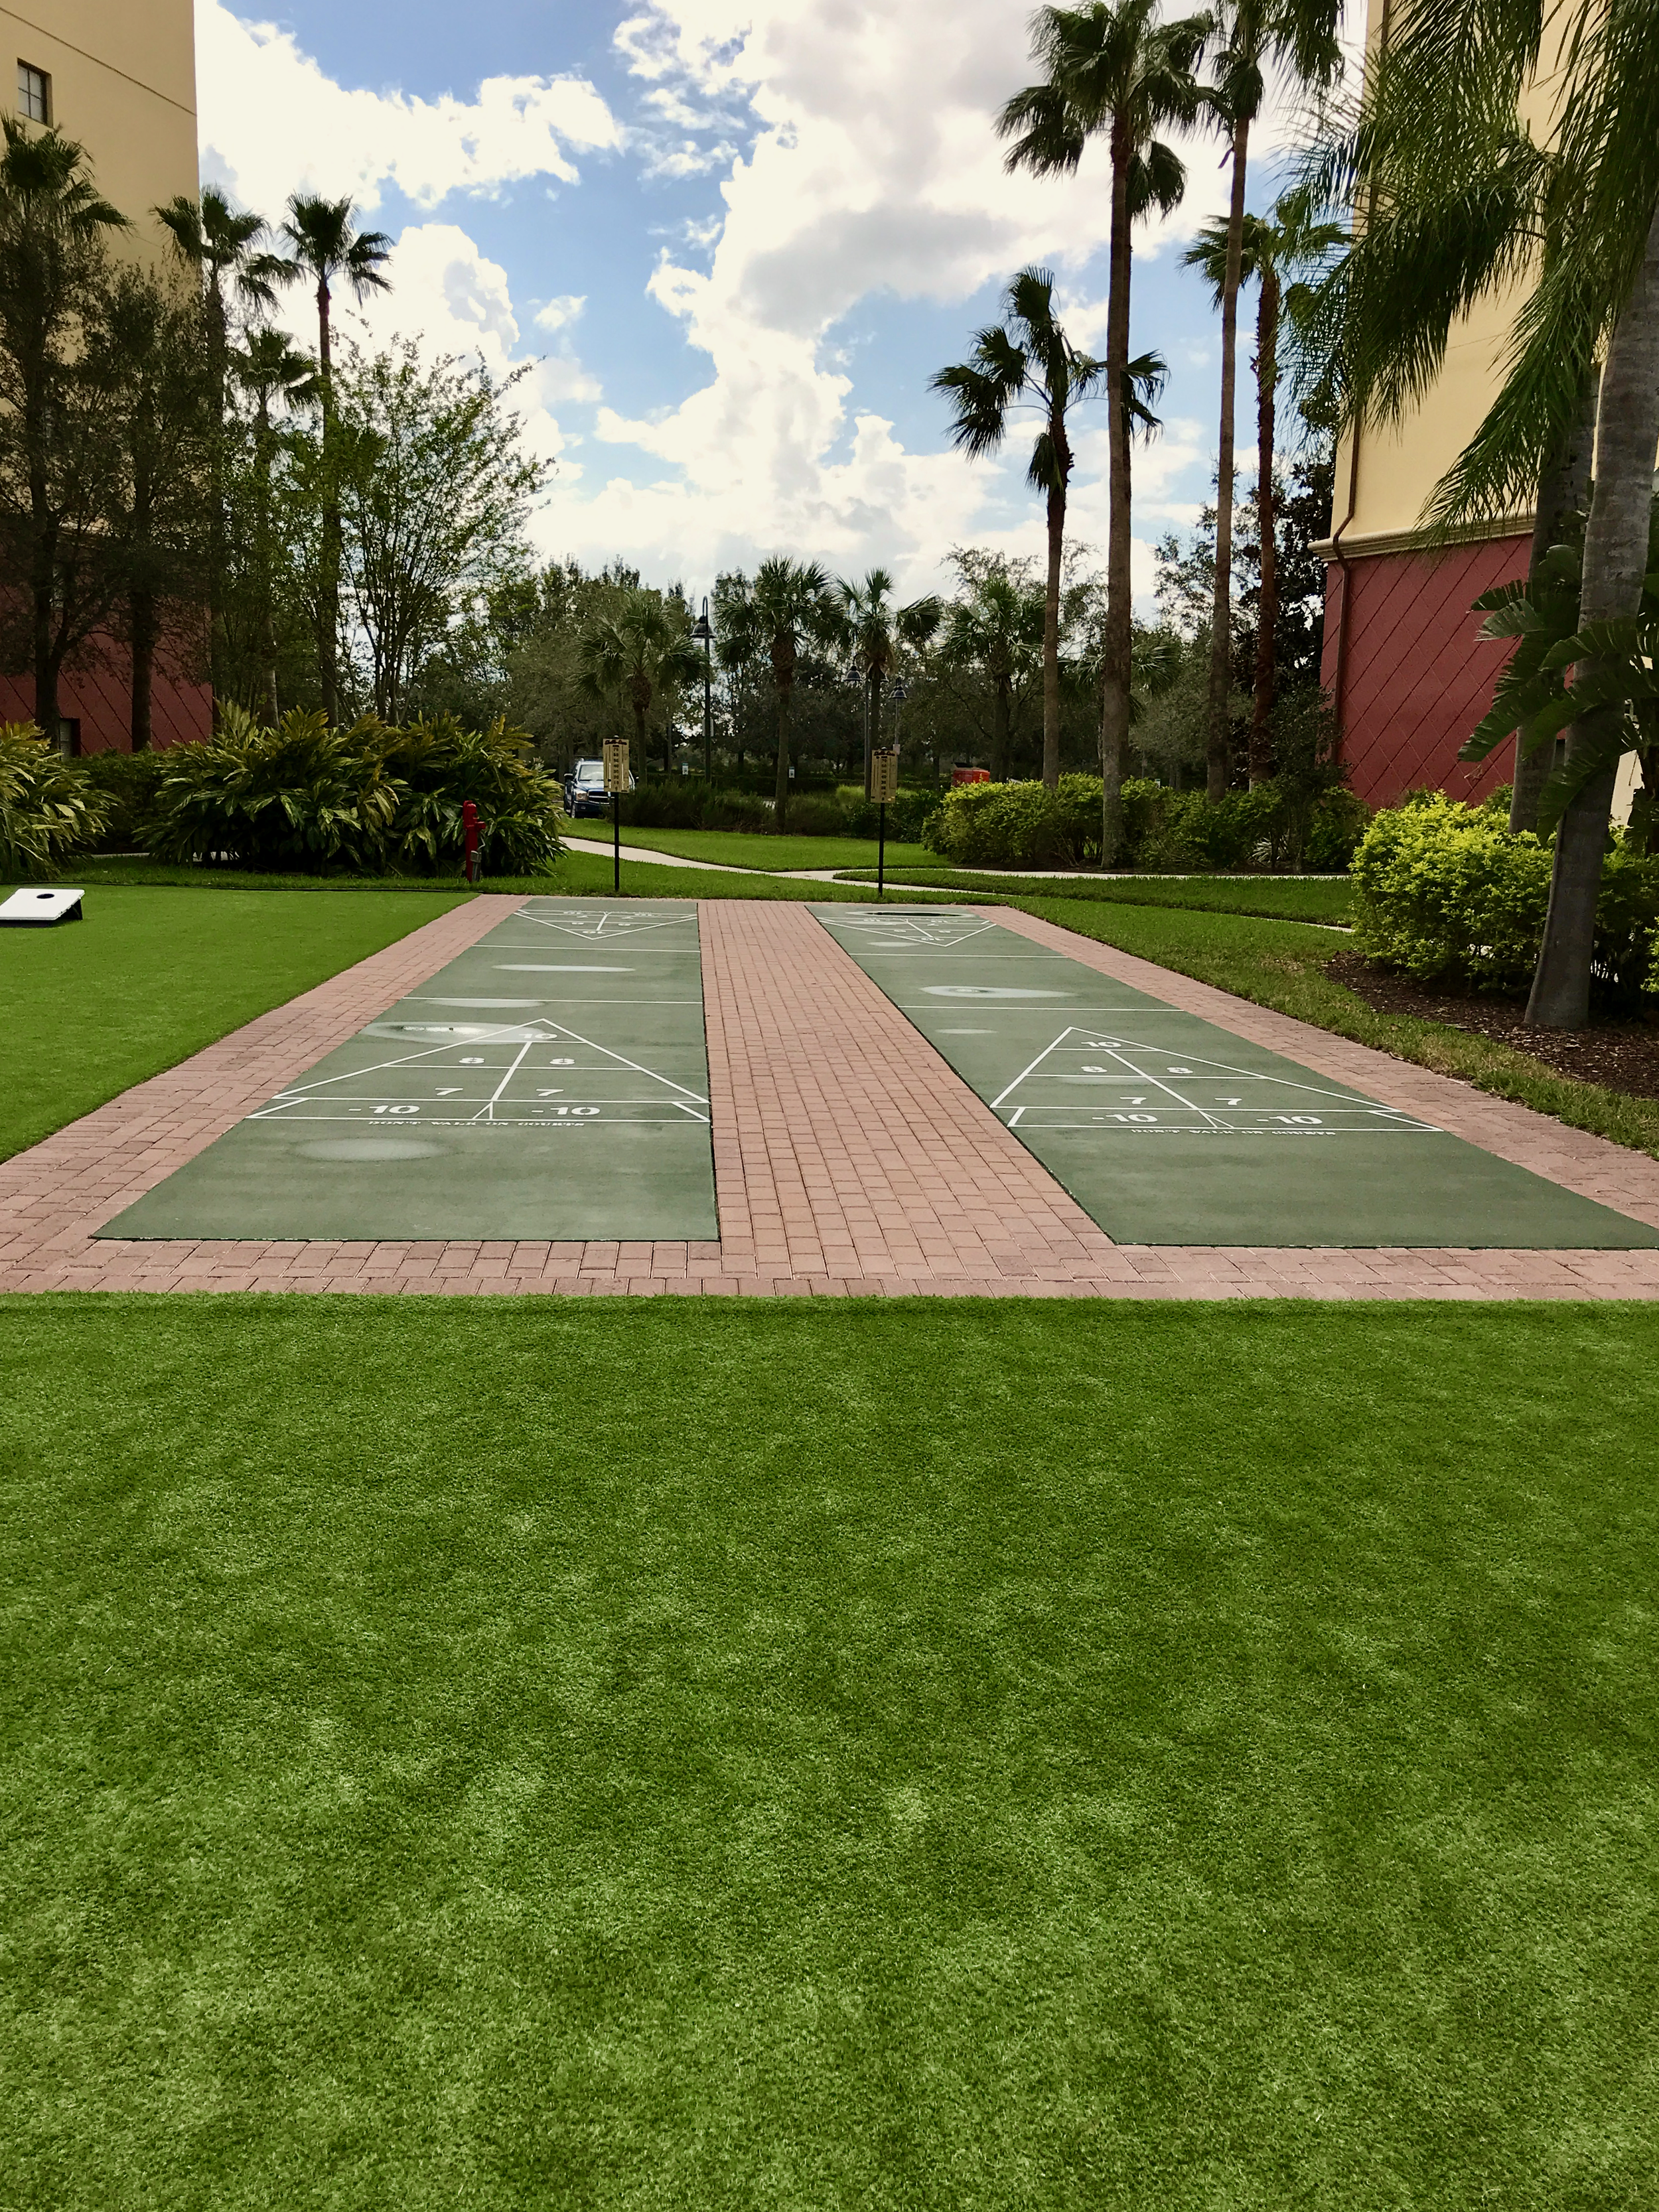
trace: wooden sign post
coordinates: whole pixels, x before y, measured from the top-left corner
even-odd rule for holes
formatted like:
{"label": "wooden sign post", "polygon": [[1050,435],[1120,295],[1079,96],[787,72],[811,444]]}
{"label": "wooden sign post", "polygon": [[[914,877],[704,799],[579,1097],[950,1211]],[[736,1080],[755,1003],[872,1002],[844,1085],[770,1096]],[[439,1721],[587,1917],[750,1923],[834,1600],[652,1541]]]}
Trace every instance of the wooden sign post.
{"label": "wooden sign post", "polygon": [[605,790],[612,798],[613,817],[613,895],[620,896],[620,797],[629,786],[629,742],[626,738],[613,738],[604,740],[603,751]]}
{"label": "wooden sign post", "polygon": [[896,747],[877,749],[872,751],[871,794],[878,804],[878,900],[884,899],[884,859],[886,807],[896,798],[898,787],[898,754]]}

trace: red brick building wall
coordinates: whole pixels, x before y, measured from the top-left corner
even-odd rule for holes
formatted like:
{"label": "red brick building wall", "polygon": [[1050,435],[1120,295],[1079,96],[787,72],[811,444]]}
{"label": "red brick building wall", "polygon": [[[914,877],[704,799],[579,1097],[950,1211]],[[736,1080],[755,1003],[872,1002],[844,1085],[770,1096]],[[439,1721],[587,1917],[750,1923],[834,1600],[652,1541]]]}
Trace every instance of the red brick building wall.
{"label": "red brick building wall", "polygon": [[1490,706],[1494,683],[1510,648],[1506,642],[1481,642],[1475,635],[1483,617],[1470,610],[1477,594],[1524,573],[1530,539],[1520,535],[1432,551],[1407,550],[1358,555],[1327,567],[1322,680],[1338,713],[1343,733],[1342,751],[1352,789],[1370,805],[1391,805],[1411,787],[1439,787],[1459,799],[1479,799],[1512,777],[1513,747],[1504,744],[1478,766],[1459,763],[1457,750]]}
{"label": "red brick building wall", "polygon": [[[111,646],[106,666],[62,677],[59,687],[59,714],[79,724],[79,748],[82,756],[108,750],[130,751],[131,703],[130,664],[123,647]],[[158,674],[152,687],[153,744],[156,749],[209,738],[212,728],[212,690],[207,684],[179,681]],[[34,684],[32,677],[0,678],[0,721],[27,721],[33,718]]]}

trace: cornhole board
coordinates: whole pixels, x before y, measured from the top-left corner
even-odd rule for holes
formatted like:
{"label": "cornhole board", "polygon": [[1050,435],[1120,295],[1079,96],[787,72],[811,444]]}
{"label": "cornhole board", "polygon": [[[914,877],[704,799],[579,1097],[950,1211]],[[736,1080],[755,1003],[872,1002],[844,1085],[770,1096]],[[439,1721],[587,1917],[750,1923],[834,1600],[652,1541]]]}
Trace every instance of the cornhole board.
{"label": "cornhole board", "polygon": [[82,889],[61,888],[40,889],[30,888],[15,890],[0,904],[0,926],[41,927],[83,919]]}

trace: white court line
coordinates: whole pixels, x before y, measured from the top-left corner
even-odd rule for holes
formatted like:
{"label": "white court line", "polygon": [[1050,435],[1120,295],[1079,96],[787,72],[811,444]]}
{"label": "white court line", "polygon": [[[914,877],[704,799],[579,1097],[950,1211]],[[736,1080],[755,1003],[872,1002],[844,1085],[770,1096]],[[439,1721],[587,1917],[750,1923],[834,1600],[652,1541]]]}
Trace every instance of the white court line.
{"label": "white court line", "polygon": [[1054,1051],[1058,1048],[1066,1036],[1074,1033],[1074,1026],[1065,1030],[1017,1077],[990,1103],[992,1110],[995,1110],[1012,1091],[1016,1088]]}
{"label": "white court line", "polygon": [[516,1073],[525,1056],[531,1048],[533,1040],[526,1039],[489,1101],[472,1119],[477,1121],[494,1118],[494,1108]]}
{"label": "white court line", "polygon": [[[1362,1095],[1328,1089],[1319,1085],[1253,1070],[1248,1070],[1194,1054],[1188,1056],[1200,1061],[1204,1067],[1216,1070],[1235,1079],[1265,1082],[1352,1106],[1364,1106],[1378,1112],[1399,1114],[1413,1120],[1407,1109],[1388,1108]],[[1122,1051],[1143,1054],[1165,1051],[1175,1048],[1128,1042]]]}

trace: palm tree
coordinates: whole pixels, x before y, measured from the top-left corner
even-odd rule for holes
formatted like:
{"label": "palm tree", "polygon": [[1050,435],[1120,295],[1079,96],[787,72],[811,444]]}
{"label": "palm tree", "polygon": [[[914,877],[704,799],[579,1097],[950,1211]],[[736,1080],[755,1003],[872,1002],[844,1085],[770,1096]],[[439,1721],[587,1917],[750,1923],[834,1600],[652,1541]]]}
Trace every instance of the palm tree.
{"label": "palm tree", "polygon": [[1211,28],[1209,16],[1195,15],[1169,24],[1158,23],[1157,0],[1096,1],[1081,9],[1043,8],[1033,21],[1033,52],[1046,76],[1010,100],[997,119],[1000,134],[1016,138],[1006,164],[1042,174],[1075,172],[1090,136],[1105,135],[1109,150],[1112,195],[1106,364],[1109,432],[1108,604],[1101,692],[1105,866],[1109,866],[1119,842],[1121,763],[1128,731],[1133,618],[1130,445],[1134,426],[1129,378],[1133,225],[1153,211],[1170,212],[1185,191],[1184,166],[1158,132],[1192,123],[1200,103],[1194,72]]}
{"label": "palm tree", "polygon": [[1572,688],[1582,710],[1568,732],[1562,790],[1568,795],[1556,836],[1549,907],[1527,1019],[1543,1027],[1577,1028],[1587,1018],[1595,921],[1613,784],[1626,738],[1625,674],[1618,648],[1641,611],[1656,447],[1659,447],[1659,136],[1651,126],[1659,102],[1659,51],[1648,0],[1567,0],[1557,9],[1516,5],[1515,0],[1413,0],[1377,73],[1404,146],[1484,112],[1510,119],[1544,63],[1556,76],[1552,156],[1571,186],[1552,194],[1550,225],[1532,289],[1516,321],[1506,380],[1476,434],[1437,488],[1429,517],[1440,528],[1492,520],[1534,496],[1552,454],[1570,442],[1599,348],[1607,349],[1596,407],[1595,468],[1583,554],[1580,635],[1586,645]]}
{"label": "palm tree", "polygon": [[1044,629],[1044,604],[1042,592],[1024,586],[1010,573],[1006,561],[1000,561],[972,581],[967,594],[951,604],[939,654],[946,666],[982,670],[992,688],[993,721],[990,772],[994,781],[1005,781],[1007,770],[1014,684],[1021,676],[1041,665]]}
{"label": "palm tree", "polygon": [[633,716],[636,751],[641,781],[647,773],[647,716],[654,700],[672,694],[698,676],[702,665],[690,636],[690,617],[684,601],[647,588],[635,588],[615,611],[597,616],[586,625],[578,639],[578,680],[589,696],[604,701],[619,694],[626,698]]}
{"label": "palm tree", "polygon": [[784,556],[774,556],[762,562],[757,571],[752,596],[757,634],[767,644],[777,700],[777,738],[775,819],[778,831],[786,830],[788,802],[789,726],[799,640],[827,633],[834,626],[835,612],[827,572],[817,562],[803,562]]}
{"label": "palm tree", "polygon": [[286,277],[314,279],[319,330],[318,373],[324,454],[321,573],[318,609],[319,668],[325,713],[337,724],[340,715],[337,658],[343,544],[340,507],[333,474],[335,437],[331,344],[332,285],[343,282],[360,304],[371,290],[390,289],[381,269],[392,245],[386,233],[358,231],[352,201],[297,193],[291,197],[281,231],[292,252],[283,267]]}
{"label": "palm tree", "polygon": [[1267,68],[1277,62],[1304,86],[1328,86],[1341,71],[1341,52],[1337,36],[1341,0],[1223,0],[1221,45],[1217,51],[1206,102],[1213,118],[1231,138],[1231,187],[1222,294],[1221,382],[1217,488],[1217,540],[1207,714],[1206,793],[1212,804],[1224,797],[1230,780],[1231,605],[1237,304],[1242,276],[1250,129],[1262,100]]}
{"label": "palm tree", "polygon": [[78,386],[88,305],[102,275],[105,240],[127,220],[98,192],[85,166],[84,149],[51,128],[36,129],[7,115],[0,119],[4,150],[0,158],[0,398],[10,419],[8,439],[17,453],[5,519],[14,542],[9,565],[22,579],[28,602],[35,720],[50,739],[58,730],[58,683],[64,661],[103,611],[95,603],[79,607],[65,587],[67,562],[80,567],[73,508],[82,502],[75,470],[66,470],[63,444],[81,410]]}
{"label": "palm tree", "polygon": [[896,610],[889,605],[894,586],[890,573],[880,568],[872,569],[860,583],[841,579],[835,586],[854,663],[860,673],[863,695],[863,777],[866,797],[869,796],[874,730],[880,729],[883,685],[894,671],[902,650],[919,651],[931,641],[944,617],[943,604],[932,594]]}
{"label": "palm tree", "polygon": [[[1347,236],[1340,225],[1313,222],[1304,193],[1282,195],[1269,218],[1246,214],[1241,240],[1240,281],[1258,284],[1255,370],[1258,396],[1257,512],[1261,551],[1260,591],[1249,760],[1250,785],[1266,781],[1273,772],[1269,728],[1275,690],[1274,640],[1279,612],[1275,493],[1276,397],[1279,320],[1286,288],[1298,269],[1319,265]],[[1211,286],[1213,305],[1222,304],[1231,242],[1229,224],[1217,221],[1204,227],[1183,257],[1183,265],[1199,268]]]}
{"label": "palm tree", "polygon": [[969,362],[943,369],[931,380],[931,388],[949,395],[953,404],[952,441],[972,459],[999,450],[1015,410],[1031,408],[1041,418],[1026,475],[1029,483],[1046,495],[1048,544],[1043,656],[1043,782],[1051,790],[1057,788],[1060,762],[1060,600],[1067,489],[1074,462],[1067,427],[1070,409],[1101,388],[1107,364],[1076,349],[1054,313],[1054,277],[1048,270],[1029,266],[1013,278],[1004,295],[1004,323],[979,331]]}
{"label": "palm tree", "polygon": [[759,625],[749,580],[741,571],[724,573],[717,577],[712,605],[715,656],[726,679],[728,709],[737,769],[741,775],[744,757],[744,727],[754,668],[761,650]]}
{"label": "palm tree", "polygon": [[244,349],[230,354],[230,372],[254,406],[255,554],[259,587],[264,700],[273,728],[280,720],[274,593],[271,491],[276,434],[271,416],[274,403],[291,411],[314,401],[318,392],[315,360],[294,348],[287,332],[268,328],[252,333]]}

